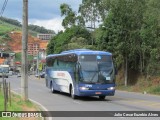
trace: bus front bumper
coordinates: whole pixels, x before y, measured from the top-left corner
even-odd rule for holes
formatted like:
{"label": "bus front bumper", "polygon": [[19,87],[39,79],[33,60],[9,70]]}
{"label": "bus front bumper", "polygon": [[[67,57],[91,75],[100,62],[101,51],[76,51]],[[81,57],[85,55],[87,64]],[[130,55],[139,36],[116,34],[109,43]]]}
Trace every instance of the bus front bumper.
{"label": "bus front bumper", "polygon": [[115,92],[115,90],[79,90],[77,96],[114,96]]}

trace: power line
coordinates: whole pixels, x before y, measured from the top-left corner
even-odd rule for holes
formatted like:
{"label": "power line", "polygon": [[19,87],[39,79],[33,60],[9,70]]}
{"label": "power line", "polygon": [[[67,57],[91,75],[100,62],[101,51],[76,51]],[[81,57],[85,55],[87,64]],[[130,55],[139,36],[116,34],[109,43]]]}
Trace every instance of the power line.
{"label": "power line", "polygon": [[0,14],[1,18],[3,14],[8,2],[8,0],[5,0],[3,4],[3,6],[1,10]]}
{"label": "power line", "polygon": [[9,0],[5,0],[3,4],[3,7],[2,7],[0,15],[2,16],[4,11],[7,4],[7,1]]}

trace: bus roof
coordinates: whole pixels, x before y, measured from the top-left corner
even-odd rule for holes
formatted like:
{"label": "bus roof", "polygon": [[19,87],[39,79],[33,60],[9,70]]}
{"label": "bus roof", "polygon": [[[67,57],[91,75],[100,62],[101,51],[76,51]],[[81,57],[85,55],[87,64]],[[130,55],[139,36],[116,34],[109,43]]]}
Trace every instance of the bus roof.
{"label": "bus roof", "polygon": [[64,51],[59,54],[51,54],[46,57],[57,56],[70,54],[83,55],[96,55],[94,54],[103,55],[113,55],[109,52],[101,51],[92,50],[88,49],[76,49],[72,50]]}
{"label": "bus roof", "polygon": [[9,65],[7,65],[1,64],[0,67],[9,67]]}

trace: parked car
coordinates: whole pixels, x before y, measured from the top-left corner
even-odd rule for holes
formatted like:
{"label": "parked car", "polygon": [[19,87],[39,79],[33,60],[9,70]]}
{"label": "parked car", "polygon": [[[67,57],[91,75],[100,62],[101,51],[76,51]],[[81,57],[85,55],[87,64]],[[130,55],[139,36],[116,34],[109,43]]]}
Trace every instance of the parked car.
{"label": "parked car", "polygon": [[40,77],[43,78],[45,78],[45,72],[44,71],[40,73]]}
{"label": "parked car", "polygon": [[9,76],[12,76],[13,75],[13,71],[9,71]]}
{"label": "parked car", "polygon": [[45,72],[43,71],[38,74],[37,72],[35,75],[35,77],[38,77],[45,78]]}
{"label": "parked car", "polygon": [[17,73],[17,77],[21,77],[21,73]]}

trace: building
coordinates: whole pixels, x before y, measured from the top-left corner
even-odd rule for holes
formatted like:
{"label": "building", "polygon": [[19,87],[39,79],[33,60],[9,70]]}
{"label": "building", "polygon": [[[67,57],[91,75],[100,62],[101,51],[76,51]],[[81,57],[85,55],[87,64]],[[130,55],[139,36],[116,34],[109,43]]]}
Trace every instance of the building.
{"label": "building", "polygon": [[5,60],[4,58],[0,58],[0,64],[4,64]]}
{"label": "building", "polygon": [[[28,55],[38,56],[37,55],[39,50],[44,49],[42,50],[46,50],[48,42],[49,41],[45,41],[40,39],[36,37],[34,37],[30,35],[28,35]],[[20,32],[12,32],[11,31],[10,36],[12,40],[9,42],[9,46],[10,46],[12,51],[16,53],[21,52],[22,48],[22,33]]]}
{"label": "building", "polygon": [[36,56],[38,52],[39,48],[39,46],[40,46],[38,42],[32,42],[28,43],[28,55],[31,55]]}
{"label": "building", "polygon": [[37,34],[37,38],[38,38],[42,40],[51,40],[51,38],[55,35],[53,34]]}

